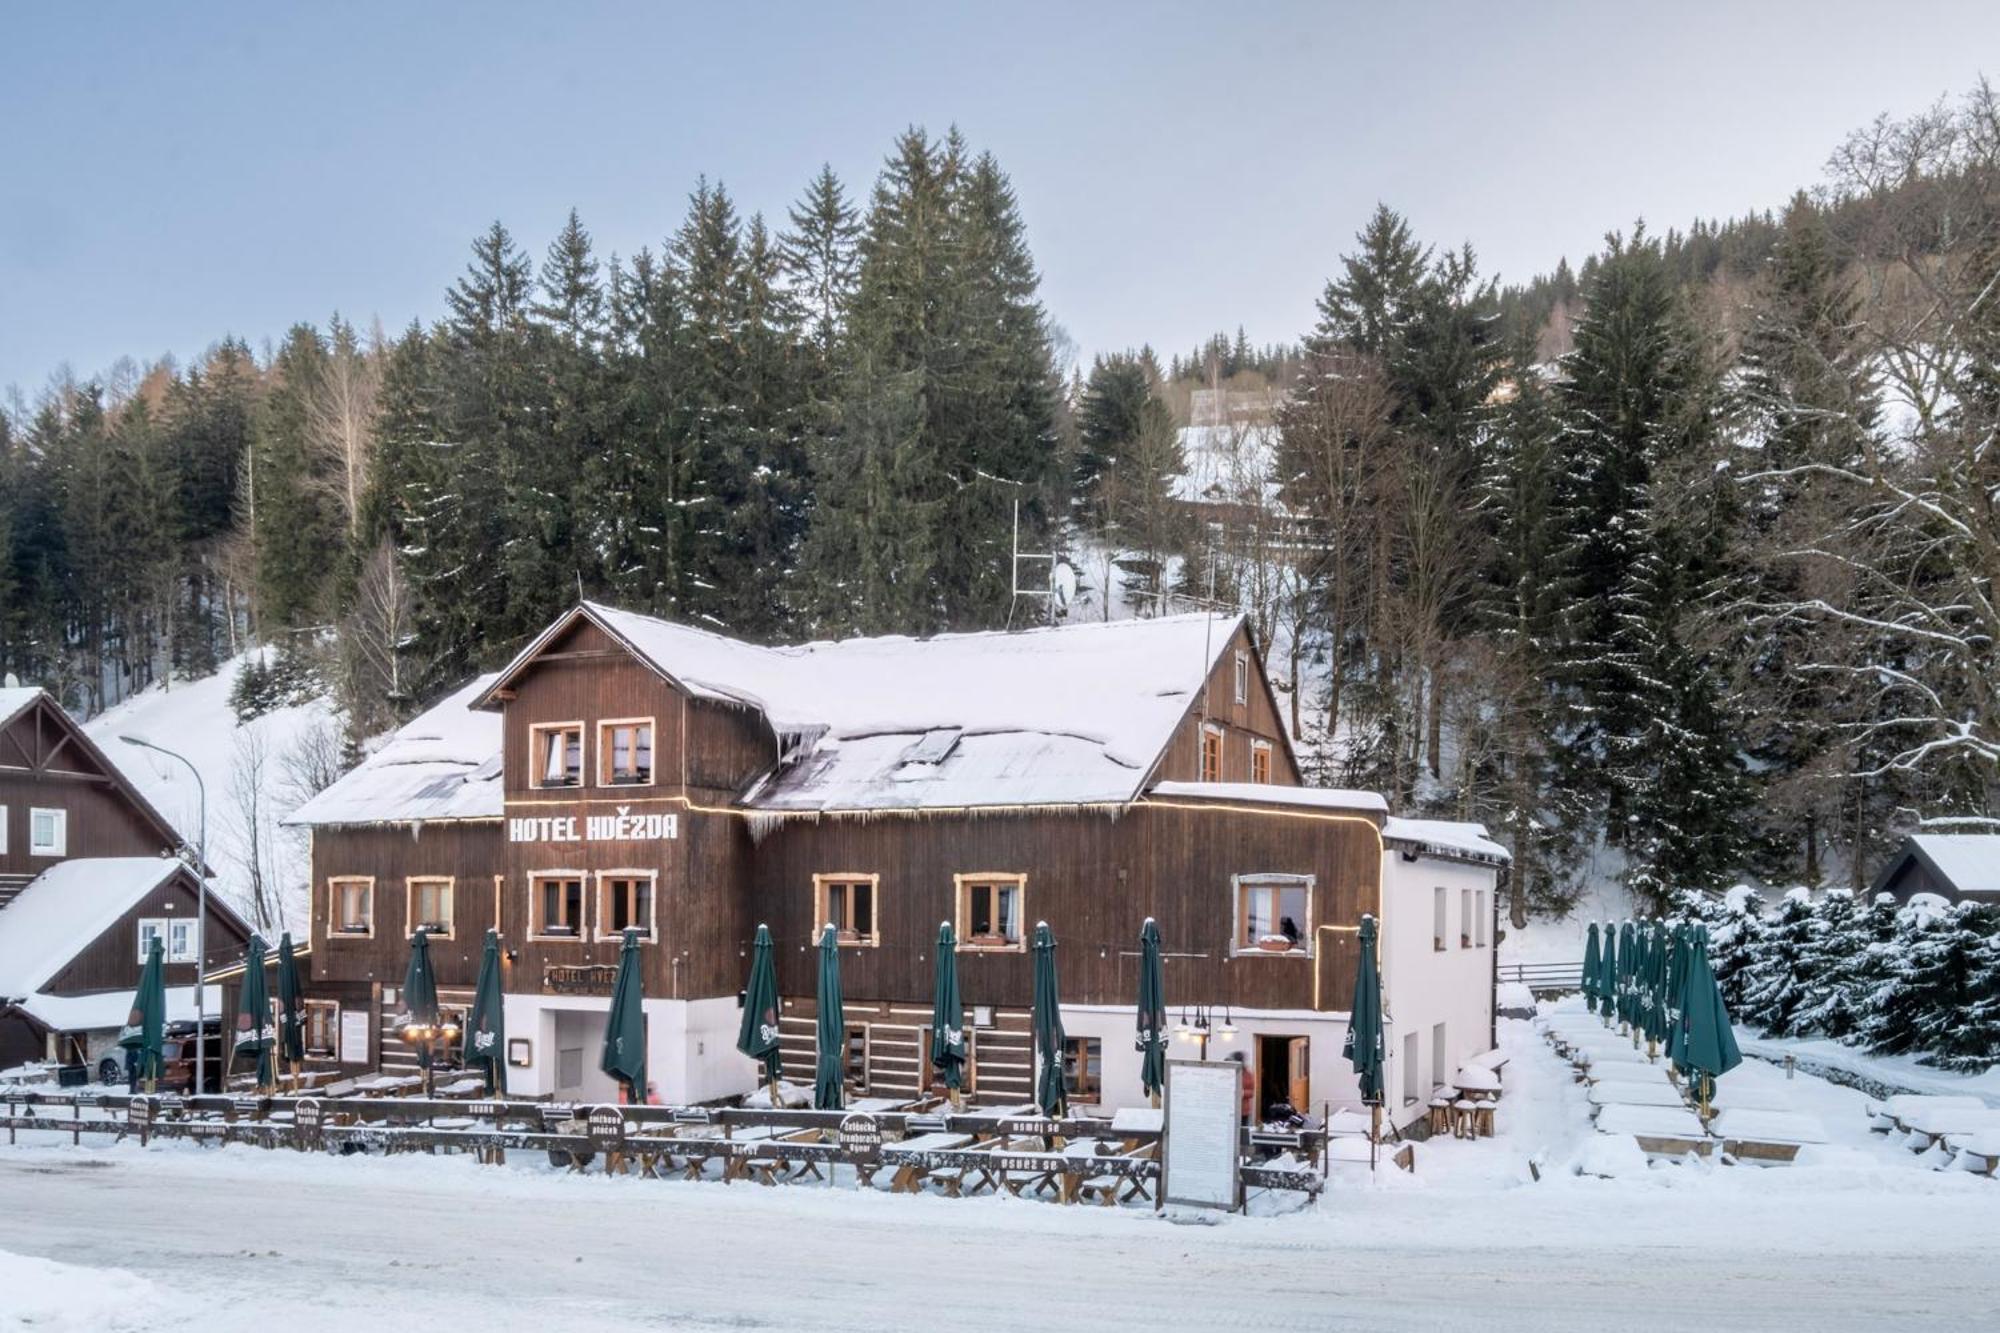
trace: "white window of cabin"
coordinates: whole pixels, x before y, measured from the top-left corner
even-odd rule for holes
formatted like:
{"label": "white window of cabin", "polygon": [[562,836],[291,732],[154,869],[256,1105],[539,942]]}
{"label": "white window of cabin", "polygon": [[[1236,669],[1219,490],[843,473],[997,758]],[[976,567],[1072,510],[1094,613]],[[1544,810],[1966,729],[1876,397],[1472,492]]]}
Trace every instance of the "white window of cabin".
{"label": "white window of cabin", "polygon": [[1234,659],[1234,702],[1239,705],[1247,704],[1249,697],[1250,666],[1248,653],[1236,652]]}
{"label": "white window of cabin", "polygon": [[1476,916],[1473,891],[1469,888],[1461,890],[1460,948],[1471,948],[1474,943],[1474,924]]}
{"label": "white window of cabin", "polygon": [[639,930],[641,943],[655,941],[655,871],[629,869],[599,872],[596,935],[600,941],[620,942],[627,927]]}
{"label": "white window of cabin", "polygon": [[166,948],[166,932],[167,918],[146,918],[137,922],[137,959],[142,964],[147,961],[152,942],[156,939],[160,940],[164,956]]}
{"label": "white window of cabin", "polygon": [[1405,1035],[1403,1042],[1402,1066],[1402,1096],[1404,1106],[1415,1104],[1420,1098],[1420,1080],[1421,1076],[1419,1038],[1418,1032],[1412,1031]]}
{"label": "white window of cabin", "polygon": [[1233,876],[1235,919],[1231,952],[1238,955],[1310,956],[1313,876],[1279,874]]}
{"label": "white window of cabin", "polygon": [[1435,887],[1433,905],[1434,923],[1434,950],[1443,951],[1447,948],[1448,906],[1448,890],[1443,887]]}
{"label": "white window of cabin", "polygon": [[1022,950],[1026,948],[1023,928],[1025,893],[1025,874],[981,874],[956,876],[958,904],[958,934],[961,948],[971,950]]}
{"label": "white window of cabin", "polygon": [[880,944],[878,904],[879,876],[872,874],[815,874],[814,922],[816,931],[827,923],[835,926],[839,945],[855,947],[874,947]]}
{"label": "white window of cabin", "polygon": [[30,856],[58,857],[66,855],[67,810],[58,808],[30,808]]}
{"label": "white window of cabin", "polygon": [[650,718],[606,720],[599,724],[599,786],[650,785],[654,780],[654,720]]}
{"label": "white window of cabin", "polygon": [[583,726],[581,722],[534,725],[530,729],[530,786],[538,788],[581,787],[583,770]]}
{"label": "white window of cabin", "polygon": [[199,960],[199,923],[190,918],[174,918],[169,920],[167,927],[166,961],[172,963],[193,963]]}
{"label": "white window of cabin", "polygon": [[530,909],[529,937],[534,940],[551,941],[576,941],[584,938],[584,873],[578,869],[531,873],[529,877]]}

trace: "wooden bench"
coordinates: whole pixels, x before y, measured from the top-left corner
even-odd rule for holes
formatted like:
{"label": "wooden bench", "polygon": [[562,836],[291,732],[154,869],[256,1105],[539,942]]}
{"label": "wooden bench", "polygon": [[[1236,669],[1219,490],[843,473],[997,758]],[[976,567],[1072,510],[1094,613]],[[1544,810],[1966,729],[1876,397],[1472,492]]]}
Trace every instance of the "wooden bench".
{"label": "wooden bench", "polygon": [[1738,1108],[1717,1113],[1709,1128],[1711,1133],[1721,1139],[1725,1155],[1732,1160],[1762,1165],[1784,1165],[1794,1162],[1801,1147],[1828,1142],[1824,1127],[1812,1115],[1784,1110],[1755,1110]]}

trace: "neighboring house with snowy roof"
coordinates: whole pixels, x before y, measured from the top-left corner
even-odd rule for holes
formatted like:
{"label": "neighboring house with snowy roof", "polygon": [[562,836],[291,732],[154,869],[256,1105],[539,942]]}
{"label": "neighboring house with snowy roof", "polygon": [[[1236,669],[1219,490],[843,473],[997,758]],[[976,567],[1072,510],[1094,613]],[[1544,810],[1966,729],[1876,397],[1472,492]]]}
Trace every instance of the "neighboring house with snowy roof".
{"label": "neighboring house with snowy roof", "polygon": [[[0,688],[0,1068],[37,1058],[77,1063],[89,1061],[123,1022],[139,975],[143,940],[157,933],[168,942],[168,982],[191,1019],[198,944],[193,926],[198,886],[193,871],[175,856],[180,836],[54,699],[40,688]],[[212,897],[208,957],[211,963],[241,951],[249,933],[233,912]]]}
{"label": "neighboring house with snowy roof", "polygon": [[2000,833],[1920,833],[1909,836],[1881,871],[1871,893],[1892,895],[1898,902],[1908,903],[1916,894],[1929,893],[1953,902],[1966,900],[2000,904]]}
{"label": "neighboring house with snowy roof", "polygon": [[750,1091],[755,1067],[733,1052],[748,948],[760,923],[773,932],[782,1005],[770,1017],[791,1068],[811,1067],[815,1020],[813,946],[829,925],[841,951],[855,1093],[913,1098],[927,1089],[925,1013],[941,921],[959,952],[974,1102],[1020,1103],[1031,1091],[1031,935],[1046,920],[1060,944],[1073,1099],[1104,1108],[1143,1103],[1133,1042],[1133,959],[1143,921],[1156,920],[1173,961],[1173,1003],[1229,1013],[1266,1101],[1341,1102],[1353,1078],[1339,1056],[1363,913],[1383,913],[1384,803],[1375,793],[1306,790],[1258,649],[1241,616],[1188,615],[1032,630],[767,646],[589,601],[559,617],[498,672],[450,694],[292,817],[312,831],[311,991],[327,1065],[399,1068],[414,1062],[393,1024],[411,934],[423,930],[447,1006],[470,993],[487,929],[503,937],[511,1091],[591,1101],[612,1095],[594,1054],[624,931],[639,932],[652,1075],[666,1101],[702,1101]]}

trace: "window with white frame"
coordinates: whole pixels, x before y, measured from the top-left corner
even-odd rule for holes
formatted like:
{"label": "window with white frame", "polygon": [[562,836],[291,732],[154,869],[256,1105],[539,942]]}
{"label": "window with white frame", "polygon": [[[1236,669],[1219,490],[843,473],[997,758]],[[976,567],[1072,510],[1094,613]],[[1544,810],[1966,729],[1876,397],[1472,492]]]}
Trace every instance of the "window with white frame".
{"label": "window with white frame", "polygon": [[1239,705],[1248,703],[1249,696],[1250,668],[1249,655],[1244,652],[1236,652],[1234,659],[1234,702]]}
{"label": "window with white frame", "polygon": [[654,724],[651,718],[604,721],[599,724],[599,786],[650,785],[654,779]]}
{"label": "window with white frame", "polygon": [[1418,1031],[1411,1031],[1404,1036],[1402,1056],[1402,1097],[1404,1106],[1414,1105],[1420,1098],[1420,1052]]}
{"label": "window with white frame", "polygon": [[30,808],[30,856],[57,857],[66,855],[67,810],[59,808]]}
{"label": "window with white frame", "polygon": [[1018,874],[977,874],[958,876],[958,934],[961,947],[970,950],[1020,950],[1026,948],[1022,925],[1024,912],[1025,876]]}
{"label": "window with white frame", "polygon": [[198,961],[200,954],[200,934],[198,921],[188,918],[173,918],[168,920],[167,933],[166,960],[171,963],[193,963]]}
{"label": "window with white frame", "polygon": [[814,915],[815,932],[829,922],[835,927],[839,944],[845,946],[875,946],[879,944],[879,919],[877,908],[879,876],[871,874],[815,874],[814,879],[815,894]]}
{"label": "window with white frame", "polygon": [[1434,1088],[1441,1088],[1447,1086],[1447,1075],[1452,1072],[1447,1069],[1447,1025],[1442,1021],[1433,1025],[1431,1037],[1432,1043],[1431,1081]]}
{"label": "window with white frame", "polygon": [[1235,916],[1232,951],[1238,954],[1265,954],[1308,956],[1311,950],[1311,899],[1314,880],[1312,876],[1271,874],[1234,876]]}
{"label": "window with white frame", "polygon": [[373,935],[373,878],[362,876],[337,876],[329,879],[329,935],[369,937]]}
{"label": "window with white frame", "polygon": [[0,855],[4,855],[8,852],[9,824],[9,806],[0,803]]}
{"label": "window with white frame", "polygon": [[579,722],[537,725],[530,728],[530,786],[537,788],[581,787],[583,780],[583,762],[582,753],[583,725]]}
{"label": "window with white frame", "polygon": [[432,935],[447,939],[453,937],[454,881],[452,877],[424,876],[407,878],[406,934],[414,935],[419,928]]}
{"label": "window with white frame", "polygon": [[137,924],[137,958],[142,964],[146,961],[152,943],[156,938],[161,942],[164,963],[191,963],[197,961],[197,940],[196,923],[190,918],[161,917],[140,919]]}
{"label": "window with white frame", "polygon": [[529,938],[554,942],[583,939],[584,893],[584,876],[582,871],[564,870],[532,873],[529,877],[530,907]]}
{"label": "window with white frame", "polygon": [[637,928],[641,942],[652,942],[655,938],[655,872],[638,870],[617,870],[598,873],[599,893],[596,931],[598,940],[620,941],[626,928]]}
{"label": "window with white frame", "polygon": [[1447,946],[1448,890],[1443,887],[1435,887],[1434,892],[1433,908],[1434,918],[1434,951],[1444,951]]}
{"label": "window with white frame", "polygon": [[141,918],[137,924],[137,959],[142,964],[147,961],[152,943],[157,938],[160,942],[164,953],[166,946],[166,918]]}
{"label": "window with white frame", "polygon": [[1474,943],[1474,922],[1475,918],[1473,889],[1461,889],[1461,911],[1460,948],[1471,948]]}

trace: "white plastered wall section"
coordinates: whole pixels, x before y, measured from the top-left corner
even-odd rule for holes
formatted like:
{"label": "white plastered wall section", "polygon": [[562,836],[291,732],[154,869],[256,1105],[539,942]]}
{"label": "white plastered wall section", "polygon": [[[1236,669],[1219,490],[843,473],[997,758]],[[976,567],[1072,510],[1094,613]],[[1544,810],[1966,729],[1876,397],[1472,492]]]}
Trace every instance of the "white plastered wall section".
{"label": "white plastered wall section", "polygon": [[[1346,1014],[1233,1009],[1226,1014],[1238,1031],[1232,1039],[1211,1035],[1206,1056],[1211,1061],[1227,1060],[1238,1051],[1255,1067],[1260,1037],[1305,1037],[1309,1040],[1308,1059],[1311,1106],[1298,1108],[1317,1116],[1330,1104],[1333,1109],[1358,1105],[1358,1087],[1350,1065],[1340,1057],[1347,1025]],[[1136,1046],[1136,1019],[1134,1007],[1092,1006],[1063,1006],[1064,1033],[1071,1038],[1096,1037],[1102,1042],[1102,1098],[1080,1104],[1107,1111],[1150,1105],[1141,1085],[1141,1058]],[[1173,1004],[1171,967],[1167,970],[1169,1038],[1168,1059],[1193,1060],[1201,1054],[1199,1044],[1172,1033],[1183,1012]],[[1212,1010],[1212,1021],[1220,1026],[1226,1013],[1220,1006]]]}
{"label": "white plastered wall section", "polygon": [[[1423,855],[1409,861],[1393,844],[1384,854],[1384,914],[1382,950],[1387,1062],[1384,1084],[1389,1117],[1401,1128],[1426,1115],[1439,1070],[1448,1081],[1462,1063],[1491,1049],[1493,938],[1491,913],[1498,878],[1495,868]],[[1470,890],[1474,913],[1484,917],[1473,930],[1474,946],[1464,948],[1466,892]],[[1436,948],[1436,892],[1443,888],[1445,899],[1444,948]],[[1407,1042],[1414,1033],[1416,1057],[1413,1082]],[[1444,1026],[1444,1047],[1440,1057],[1437,1039],[1438,1024]]]}
{"label": "white plastered wall section", "polygon": [[[739,1012],[734,995],[694,1000],[649,999],[644,1002],[648,1039],[648,1077],[661,1101],[671,1104],[698,1103],[751,1092],[756,1087],[756,1066],[734,1049]],[[508,1039],[526,1038],[531,1042],[529,1065],[508,1068],[508,1091],[523,1096],[570,1096],[589,1101],[610,1100],[616,1093],[598,1070],[608,998],[508,994],[504,998]],[[563,1048],[581,1046],[581,1080],[566,1083],[560,1071]]]}

